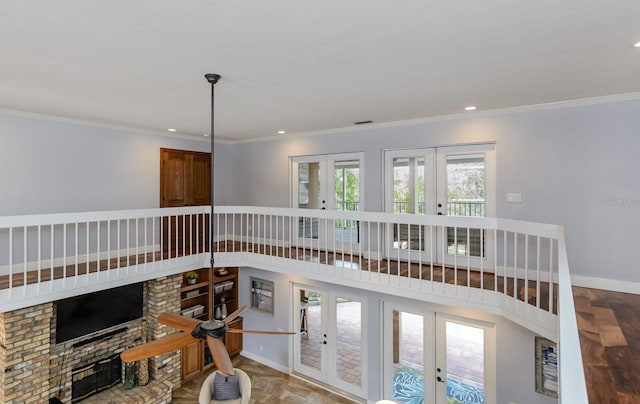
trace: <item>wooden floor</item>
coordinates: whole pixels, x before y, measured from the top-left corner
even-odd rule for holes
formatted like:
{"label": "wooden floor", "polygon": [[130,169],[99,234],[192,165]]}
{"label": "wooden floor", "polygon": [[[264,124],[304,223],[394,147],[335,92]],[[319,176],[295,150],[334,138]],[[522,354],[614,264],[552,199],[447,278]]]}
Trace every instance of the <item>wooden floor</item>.
{"label": "wooden floor", "polygon": [[[354,403],[352,401],[300,380],[241,356],[236,356],[233,360],[234,367],[240,368],[248,374],[252,382],[252,393],[250,403],[285,404],[327,404],[332,403],[339,404]],[[172,404],[192,404],[197,403],[201,386],[208,373],[206,373],[184,384],[174,392]]]}
{"label": "wooden floor", "polygon": [[590,404],[640,404],[640,295],[574,287],[574,296],[584,368]]}

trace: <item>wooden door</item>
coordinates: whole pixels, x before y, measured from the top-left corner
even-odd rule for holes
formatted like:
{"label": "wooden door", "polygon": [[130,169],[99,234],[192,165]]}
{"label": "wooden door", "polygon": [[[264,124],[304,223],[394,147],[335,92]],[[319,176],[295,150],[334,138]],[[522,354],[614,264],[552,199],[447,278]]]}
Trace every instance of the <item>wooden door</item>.
{"label": "wooden door", "polygon": [[[160,153],[161,160],[160,179],[160,207],[176,207],[202,205],[209,205],[211,201],[211,154],[207,153],[161,148]],[[186,220],[182,217],[172,217],[163,221],[163,248],[166,258],[174,257],[195,252],[208,250],[208,228],[203,228],[202,224],[207,222],[199,215]],[[199,247],[187,245],[199,239]]]}
{"label": "wooden door", "polygon": [[211,154],[207,153],[179,150],[161,148],[160,197],[160,207],[173,207],[203,205],[209,205],[211,201]]}

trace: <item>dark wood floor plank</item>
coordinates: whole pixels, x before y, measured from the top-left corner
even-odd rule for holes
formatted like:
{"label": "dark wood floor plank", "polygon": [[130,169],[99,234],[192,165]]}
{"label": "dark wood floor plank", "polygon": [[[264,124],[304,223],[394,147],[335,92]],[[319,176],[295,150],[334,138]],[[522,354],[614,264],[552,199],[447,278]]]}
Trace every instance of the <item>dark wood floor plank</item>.
{"label": "dark wood floor plank", "polygon": [[591,404],[610,403],[640,403],[640,326],[640,295],[586,288],[574,287],[574,299],[576,305],[579,333],[589,399]]}

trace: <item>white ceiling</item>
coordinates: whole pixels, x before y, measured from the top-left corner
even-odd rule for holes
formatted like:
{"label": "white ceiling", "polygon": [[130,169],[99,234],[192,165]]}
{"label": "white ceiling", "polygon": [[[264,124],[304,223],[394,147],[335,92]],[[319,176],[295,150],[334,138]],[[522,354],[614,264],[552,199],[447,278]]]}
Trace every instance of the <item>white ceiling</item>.
{"label": "white ceiling", "polygon": [[161,133],[176,127],[178,133],[200,137],[210,129],[210,87],[202,75],[211,72],[224,76],[216,87],[216,138],[234,141],[274,136],[279,129],[291,134],[320,131],[353,126],[354,121],[371,120],[377,123],[463,113],[464,106],[475,104],[478,111],[636,92],[640,92],[640,49],[632,46],[640,40],[640,1],[636,0],[294,0],[146,0],[108,0],[4,1],[0,5],[0,108],[95,122]]}

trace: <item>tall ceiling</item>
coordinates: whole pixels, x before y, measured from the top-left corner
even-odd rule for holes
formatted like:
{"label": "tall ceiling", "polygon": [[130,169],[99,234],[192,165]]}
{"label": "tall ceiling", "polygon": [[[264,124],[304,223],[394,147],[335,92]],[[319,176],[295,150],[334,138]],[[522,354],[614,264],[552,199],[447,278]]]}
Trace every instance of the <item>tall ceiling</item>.
{"label": "tall ceiling", "polygon": [[640,49],[633,46],[640,41],[640,0],[324,0],[95,0],[68,0],[46,1],[24,0],[0,2],[0,109],[34,113],[160,133],[174,127],[180,135],[202,137],[210,128],[210,87],[203,74],[220,73],[223,79],[216,85],[216,139],[234,141],[272,137],[281,129],[291,135],[350,127],[357,121],[380,123],[462,113],[465,106],[476,105],[479,111],[640,92]]}

